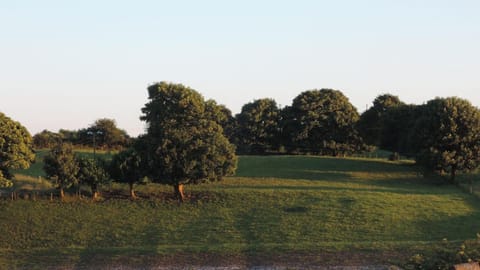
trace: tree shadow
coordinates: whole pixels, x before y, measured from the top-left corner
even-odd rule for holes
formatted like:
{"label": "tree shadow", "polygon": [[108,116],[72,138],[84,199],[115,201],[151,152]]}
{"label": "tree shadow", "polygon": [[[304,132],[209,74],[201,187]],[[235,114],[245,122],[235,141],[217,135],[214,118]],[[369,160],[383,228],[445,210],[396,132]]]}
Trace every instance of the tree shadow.
{"label": "tree shadow", "polygon": [[[372,192],[420,195],[437,195],[456,194],[460,191],[452,185],[441,184],[437,184],[430,179],[425,179],[420,177],[416,178],[406,178],[402,177],[396,178],[388,178],[371,180],[357,179],[348,175],[338,174],[333,174],[333,177],[328,177],[329,173],[321,173],[327,180],[317,180],[315,184],[307,185],[297,185],[277,184],[273,185],[243,184],[234,185],[225,187],[226,190],[230,189],[235,190],[240,189],[261,190],[274,190],[297,191],[306,191],[304,192],[314,191],[363,192]],[[344,181],[347,185],[341,186],[337,184]]]}
{"label": "tree shadow", "polygon": [[399,173],[412,172],[416,166],[410,163],[396,162],[391,162],[380,160],[368,160],[360,159],[340,158],[297,156],[273,156],[269,157],[241,157],[241,161],[236,175],[238,177],[271,177],[285,179],[308,179],[315,180],[323,173],[333,172],[342,173],[352,173],[356,172],[371,173]]}

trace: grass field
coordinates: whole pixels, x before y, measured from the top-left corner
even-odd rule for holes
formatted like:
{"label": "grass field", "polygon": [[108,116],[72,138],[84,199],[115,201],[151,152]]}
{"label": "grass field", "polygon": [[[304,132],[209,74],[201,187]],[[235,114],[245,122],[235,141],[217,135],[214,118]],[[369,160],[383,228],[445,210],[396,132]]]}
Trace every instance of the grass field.
{"label": "grass field", "polygon": [[[390,260],[402,260],[419,250],[428,250],[431,244],[445,238],[458,242],[474,237],[480,228],[480,200],[453,186],[434,184],[434,180],[421,177],[412,163],[361,159],[345,159],[298,156],[271,156],[267,157],[241,157],[237,175],[218,183],[186,187],[191,200],[181,205],[168,198],[172,188],[153,184],[137,187],[143,198],[135,201],[110,197],[100,202],[73,200],[67,202],[51,201],[47,199],[31,200],[0,200],[0,267],[13,266],[42,269],[50,266],[87,267],[94,265],[127,265],[140,266],[162,264],[228,264],[247,265],[267,263],[294,263],[308,259],[311,264],[327,264],[384,263]],[[18,185],[39,181],[37,189],[49,189],[48,184],[36,179],[39,173],[35,167],[23,173],[34,177],[18,180]],[[109,194],[127,193],[125,186],[114,184],[108,188],[113,192]]]}

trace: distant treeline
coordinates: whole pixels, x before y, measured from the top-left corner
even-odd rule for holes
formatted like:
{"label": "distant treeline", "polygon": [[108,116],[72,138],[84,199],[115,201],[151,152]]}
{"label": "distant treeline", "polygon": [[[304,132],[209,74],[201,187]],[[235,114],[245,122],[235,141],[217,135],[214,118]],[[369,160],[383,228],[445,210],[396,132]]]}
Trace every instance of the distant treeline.
{"label": "distant treeline", "polygon": [[[385,94],[379,95],[373,102],[373,106],[360,115],[341,91],[329,89],[310,90],[300,93],[289,106],[282,108],[271,98],[258,99],[244,105],[240,113],[234,116],[229,109],[211,100],[204,100],[203,96],[195,90],[180,84],[161,82],[148,86],[149,100],[142,109],[141,120],[146,122],[146,133],[134,139],[129,138],[126,132],[118,128],[114,120],[101,118],[87,128],[76,131],[61,130],[57,133],[44,131],[34,136],[33,140],[36,148],[51,148],[52,173],[47,173],[50,179],[64,178],[67,184],[79,177],[74,169],[78,166],[88,181],[98,180],[92,188],[105,177],[97,167],[102,165],[94,161],[66,164],[65,160],[74,160],[68,147],[83,146],[110,149],[125,149],[116,155],[108,169],[115,178],[133,184],[147,177],[156,182],[172,185],[179,198],[183,198],[183,185],[219,180],[235,172],[237,158],[235,154],[301,154],[345,156],[378,148],[393,151],[392,159],[396,159],[400,154],[412,157],[429,173],[449,174],[453,184],[457,173],[475,170],[480,165],[480,111],[468,101],[455,97],[433,99],[422,105],[410,105],[403,102],[396,96]],[[34,156],[30,147],[32,139],[24,127],[0,113],[0,180],[12,178],[9,169],[27,168]],[[63,175],[67,168],[72,169],[71,177]],[[3,181],[4,185],[12,185],[11,181]]]}
{"label": "distant treeline", "polygon": [[[295,98],[290,106],[280,108],[272,98],[257,99],[244,105],[239,113],[233,116],[229,109],[211,100],[205,101],[205,115],[220,126],[224,135],[236,148],[236,153],[261,155],[274,154],[305,154],[339,156],[346,156],[376,149],[388,150],[394,153],[391,158],[395,159],[402,155],[414,158],[420,163],[431,170],[450,173],[454,180],[456,171],[473,170],[480,162],[480,111],[466,100],[454,97],[448,98],[437,98],[420,105],[405,104],[396,96],[389,94],[383,94],[376,97],[371,107],[360,115],[356,109],[341,91],[329,89],[315,89],[302,92]],[[83,146],[93,146],[93,138],[96,137],[96,146],[103,149],[125,148],[133,143],[133,139],[129,138],[126,132],[116,127],[114,120],[100,119],[88,128],[75,131],[61,130],[57,133],[44,131],[34,136],[35,147],[48,148],[61,141]],[[182,121],[182,109],[174,114],[180,118],[171,121]],[[159,108],[169,104],[158,104]],[[162,84],[171,87],[176,85]]]}
{"label": "distant treeline", "polygon": [[51,148],[62,142],[69,143],[80,148],[86,147],[91,148],[95,145],[96,148],[105,150],[122,149],[129,146],[132,140],[125,130],[119,129],[116,124],[115,120],[106,118],[102,119],[99,119],[89,127],[77,130],[68,130],[62,129],[56,132],[45,130],[33,136],[33,141],[34,147],[38,149]]}

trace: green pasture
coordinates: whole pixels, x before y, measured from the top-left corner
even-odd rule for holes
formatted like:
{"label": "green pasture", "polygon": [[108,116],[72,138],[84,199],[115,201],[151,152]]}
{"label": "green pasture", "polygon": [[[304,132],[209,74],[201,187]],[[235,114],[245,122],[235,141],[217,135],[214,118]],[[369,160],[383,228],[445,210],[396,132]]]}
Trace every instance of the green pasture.
{"label": "green pasture", "polygon": [[[70,267],[87,266],[92,263],[110,265],[154,265],[161,258],[173,263],[177,257],[185,263],[193,262],[251,264],[260,258],[275,258],[293,261],[306,257],[321,264],[326,253],[330,264],[341,264],[349,259],[343,254],[366,254],[370,262],[381,263],[392,260],[403,260],[417,251],[428,250],[431,245],[445,238],[458,243],[475,236],[480,228],[480,200],[455,186],[437,184],[437,179],[425,179],[411,162],[391,162],[379,160],[294,156],[271,156],[265,157],[245,156],[240,158],[237,175],[220,182],[186,187],[190,199],[182,205],[170,199],[171,187],[152,184],[137,187],[140,199],[132,201],[127,198],[127,186],[115,183],[105,188],[105,194],[115,194],[97,203],[86,199],[71,198],[65,202],[43,198],[11,201],[8,197],[0,202],[0,267],[8,265],[41,269],[52,265]],[[39,191],[51,188],[43,179],[38,179],[39,171],[33,167],[23,173],[18,171],[17,187],[28,185],[33,189]]]}

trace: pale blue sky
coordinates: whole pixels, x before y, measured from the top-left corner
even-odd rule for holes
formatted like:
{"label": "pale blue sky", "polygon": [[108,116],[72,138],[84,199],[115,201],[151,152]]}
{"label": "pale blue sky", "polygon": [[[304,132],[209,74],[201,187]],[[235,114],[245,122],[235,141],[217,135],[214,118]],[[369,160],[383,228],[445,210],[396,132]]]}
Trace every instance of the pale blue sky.
{"label": "pale blue sky", "polygon": [[143,131],[143,124],[139,119],[141,107],[147,102],[147,85],[162,80],[185,84],[197,90],[207,98],[212,98],[237,113],[243,104],[258,98],[271,97],[283,106],[289,105],[294,97],[303,91],[316,88],[334,88],[342,91],[361,113],[380,93],[392,93],[409,103],[420,103],[438,96],[458,96],[469,99],[476,107],[480,104],[480,1],[405,0],[267,1],[209,1],[104,1],[0,0],[0,110],[26,126],[32,134],[42,130],[75,129],[86,127],[98,118],[114,118],[120,127],[135,136]]}

